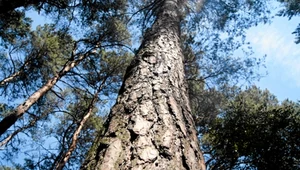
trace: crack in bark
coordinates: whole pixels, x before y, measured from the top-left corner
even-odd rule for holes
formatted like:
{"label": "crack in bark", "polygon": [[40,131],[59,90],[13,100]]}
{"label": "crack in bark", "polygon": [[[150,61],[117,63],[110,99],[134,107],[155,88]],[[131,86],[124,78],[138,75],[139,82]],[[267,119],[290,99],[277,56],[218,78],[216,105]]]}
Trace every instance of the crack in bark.
{"label": "crack in bark", "polygon": [[130,129],[128,130],[130,133],[130,142],[132,143],[140,136],[134,132],[134,131]]}
{"label": "crack in bark", "polygon": [[190,168],[188,164],[184,155],[182,155],[182,159],[183,167],[185,167],[186,170],[190,170]]}

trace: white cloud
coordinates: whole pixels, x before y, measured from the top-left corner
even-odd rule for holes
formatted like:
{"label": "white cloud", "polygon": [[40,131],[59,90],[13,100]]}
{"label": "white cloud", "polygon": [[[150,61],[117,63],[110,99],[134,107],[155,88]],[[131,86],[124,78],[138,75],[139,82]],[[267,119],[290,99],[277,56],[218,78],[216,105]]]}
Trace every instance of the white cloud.
{"label": "white cloud", "polygon": [[247,39],[252,45],[254,49],[256,55],[267,55],[266,61],[267,69],[271,74],[276,74],[284,78],[287,83],[291,83],[296,84],[299,88],[300,86],[300,45],[294,43],[294,35],[291,34],[294,30],[299,22],[299,20],[295,22],[286,20],[281,18],[276,20],[270,25],[263,25],[249,30],[247,35]]}

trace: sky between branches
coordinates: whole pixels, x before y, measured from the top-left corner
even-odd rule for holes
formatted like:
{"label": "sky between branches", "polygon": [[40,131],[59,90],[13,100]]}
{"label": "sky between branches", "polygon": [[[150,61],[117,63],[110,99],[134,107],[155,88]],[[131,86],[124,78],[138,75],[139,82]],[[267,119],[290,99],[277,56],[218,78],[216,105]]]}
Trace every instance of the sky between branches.
{"label": "sky between branches", "polygon": [[[246,41],[250,42],[253,48],[254,52],[254,57],[261,57],[266,55],[265,64],[267,68],[261,68],[260,73],[264,76],[258,81],[252,83],[263,89],[267,89],[273,94],[281,101],[287,98],[294,101],[300,100],[300,44],[294,44],[295,37],[292,33],[300,22],[300,17],[295,17],[290,20],[286,17],[275,17],[270,24],[261,24],[256,27],[253,27],[247,30]],[[31,11],[26,14],[33,19],[32,28],[36,28],[37,24],[38,25],[44,24],[48,20],[44,16],[40,15],[33,11]]]}

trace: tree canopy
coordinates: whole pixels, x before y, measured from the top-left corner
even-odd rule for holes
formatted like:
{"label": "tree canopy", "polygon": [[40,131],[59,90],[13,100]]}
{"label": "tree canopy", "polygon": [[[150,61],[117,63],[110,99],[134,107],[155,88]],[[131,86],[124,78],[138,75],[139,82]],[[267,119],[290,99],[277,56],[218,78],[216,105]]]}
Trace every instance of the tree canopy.
{"label": "tree canopy", "polygon": [[[299,0],[279,0],[284,6],[284,8],[283,9],[279,11],[278,15],[281,16],[288,17],[290,20],[293,17],[299,16],[300,12],[300,9]],[[292,33],[296,35],[295,43],[299,44],[300,42],[300,22],[299,24],[296,28],[296,30]]]}
{"label": "tree canopy", "polygon": [[286,100],[280,103],[277,101],[276,97],[266,90],[261,90],[254,86],[241,92],[223,108],[220,115],[215,119],[209,128],[210,130],[203,137],[205,151],[211,156],[207,163],[210,169],[295,169],[299,169],[299,164],[300,152],[299,148],[300,116],[299,103]]}

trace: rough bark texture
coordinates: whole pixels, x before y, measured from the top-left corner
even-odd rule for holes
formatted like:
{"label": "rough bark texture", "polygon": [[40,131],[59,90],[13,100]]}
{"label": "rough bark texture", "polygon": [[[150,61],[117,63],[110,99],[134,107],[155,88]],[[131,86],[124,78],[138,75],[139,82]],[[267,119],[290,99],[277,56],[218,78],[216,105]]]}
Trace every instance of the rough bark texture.
{"label": "rough bark texture", "polygon": [[204,170],[205,166],[190,110],[186,84],[184,79],[183,56],[180,46],[180,32],[179,28],[180,18],[178,10],[178,2],[175,0],[164,0],[160,6],[156,20],[151,29],[145,36],[144,40],[136,57],[127,71],[123,85],[119,92],[119,96],[115,105],[112,109],[107,123],[108,127],[104,135],[97,138],[84,163],[80,169],[121,170],[131,169],[136,170],[144,169],[151,170]]}

